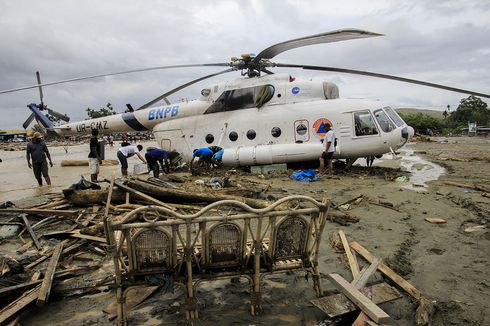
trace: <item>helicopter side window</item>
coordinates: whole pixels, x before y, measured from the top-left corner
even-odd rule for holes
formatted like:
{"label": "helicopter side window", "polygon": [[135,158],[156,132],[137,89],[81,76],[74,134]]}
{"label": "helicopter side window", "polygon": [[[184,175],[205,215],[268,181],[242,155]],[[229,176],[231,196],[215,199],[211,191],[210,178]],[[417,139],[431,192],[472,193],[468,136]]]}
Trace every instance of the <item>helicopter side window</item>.
{"label": "helicopter side window", "polygon": [[376,125],[372,116],[369,111],[364,111],[360,112],[354,112],[355,130],[356,136],[358,136],[377,135],[378,133]]}
{"label": "helicopter side window", "polygon": [[384,110],[395,124],[399,127],[403,126],[405,124],[403,120],[401,118],[393,109],[389,107],[385,107]]}
{"label": "helicopter side window", "polygon": [[274,94],[274,87],[270,85],[265,85],[261,86],[255,87],[254,92],[254,103],[257,108],[259,108],[269,101],[273,96]]}
{"label": "helicopter side window", "polygon": [[266,103],[274,96],[274,87],[270,85],[262,85],[260,86],[224,91],[218,98],[204,113],[205,114],[215,113],[229,111],[251,108],[263,106]]}
{"label": "helicopter side window", "polygon": [[379,124],[381,128],[384,132],[390,132],[396,128],[395,126],[386,113],[381,109],[374,111],[374,113],[375,117]]}

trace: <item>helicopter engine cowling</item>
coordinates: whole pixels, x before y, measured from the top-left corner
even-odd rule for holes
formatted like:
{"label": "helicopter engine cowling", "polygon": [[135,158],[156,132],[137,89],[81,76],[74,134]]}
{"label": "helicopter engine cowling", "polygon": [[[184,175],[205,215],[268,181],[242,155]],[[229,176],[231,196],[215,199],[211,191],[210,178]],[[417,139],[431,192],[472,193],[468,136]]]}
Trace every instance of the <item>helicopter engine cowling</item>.
{"label": "helicopter engine cowling", "polygon": [[225,148],[222,160],[222,163],[226,166],[243,166],[269,164],[296,162],[301,162],[315,160],[319,158],[322,152],[322,143],[306,144],[302,143],[300,144],[279,144],[261,145],[230,148]]}

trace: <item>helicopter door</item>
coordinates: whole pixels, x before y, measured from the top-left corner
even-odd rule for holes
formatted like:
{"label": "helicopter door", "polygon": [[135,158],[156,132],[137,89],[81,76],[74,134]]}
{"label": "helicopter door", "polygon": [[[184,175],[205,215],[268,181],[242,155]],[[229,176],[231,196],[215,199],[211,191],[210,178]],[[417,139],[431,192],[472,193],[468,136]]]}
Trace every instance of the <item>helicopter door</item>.
{"label": "helicopter door", "polygon": [[309,124],[308,120],[303,119],[305,120],[296,120],[294,123],[294,130],[295,130],[294,134],[295,138],[295,142],[298,143],[308,142],[310,137],[309,128]]}

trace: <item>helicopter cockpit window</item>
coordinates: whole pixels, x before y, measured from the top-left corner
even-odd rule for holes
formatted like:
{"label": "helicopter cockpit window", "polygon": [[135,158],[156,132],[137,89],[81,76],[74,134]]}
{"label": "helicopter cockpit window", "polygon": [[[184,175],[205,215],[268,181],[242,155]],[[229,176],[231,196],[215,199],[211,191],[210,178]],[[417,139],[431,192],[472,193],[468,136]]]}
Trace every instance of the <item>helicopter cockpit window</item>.
{"label": "helicopter cockpit window", "polygon": [[358,136],[377,135],[378,133],[376,125],[372,116],[369,111],[363,111],[359,112],[355,112],[354,114],[355,126],[355,130],[356,136]]}
{"label": "helicopter cockpit window", "polygon": [[381,128],[384,132],[390,132],[396,128],[395,126],[388,116],[383,110],[380,109],[375,111],[374,112],[375,117],[379,124]]}
{"label": "helicopter cockpit window", "polygon": [[251,108],[263,106],[266,103],[274,96],[274,87],[269,85],[262,85],[260,86],[224,91],[217,99],[203,114],[207,114],[230,111]]}
{"label": "helicopter cockpit window", "polygon": [[385,107],[384,110],[395,124],[399,127],[403,126],[405,123],[393,109],[389,107]]}

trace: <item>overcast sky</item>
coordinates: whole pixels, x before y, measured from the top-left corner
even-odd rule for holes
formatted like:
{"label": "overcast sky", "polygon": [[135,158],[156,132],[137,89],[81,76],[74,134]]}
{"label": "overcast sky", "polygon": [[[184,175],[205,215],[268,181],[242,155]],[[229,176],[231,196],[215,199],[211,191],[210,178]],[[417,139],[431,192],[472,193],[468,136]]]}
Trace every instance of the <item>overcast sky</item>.
{"label": "overcast sky", "polygon": [[[386,34],[381,37],[310,46],[285,52],[274,58],[274,62],[342,67],[402,76],[486,93],[490,93],[490,1],[484,0],[331,1],[273,0],[140,1],[0,0],[0,91],[35,84],[35,72],[40,71],[43,82],[154,66],[195,63],[228,62],[230,57],[246,52],[258,53],[266,47],[290,39],[345,28],[356,28]],[[86,107],[100,108],[110,101],[118,112],[124,110],[126,102],[136,107],[185,82],[218,71],[223,68],[188,68],[121,75],[44,87],[44,102],[51,108],[68,114],[73,121],[86,118]],[[380,99],[396,107],[445,108],[448,104],[454,110],[461,99],[467,95],[396,82],[349,75],[276,69],[275,73],[286,72],[299,78],[332,81],[339,85],[341,97]],[[0,95],[0,129],[19,128],[30,113],[25,105],[40,102],[37,89]],[[173,96],[169,100],[198,98],[200,89],[226,79],[240,77],[236,72],[198,83]]]}

